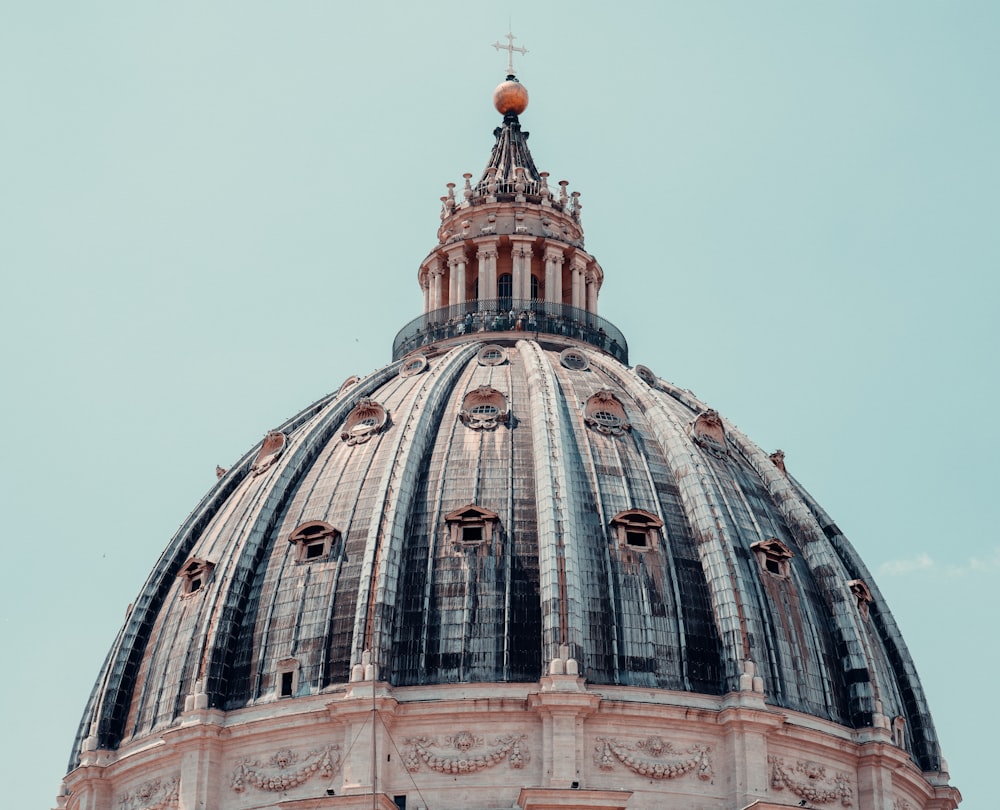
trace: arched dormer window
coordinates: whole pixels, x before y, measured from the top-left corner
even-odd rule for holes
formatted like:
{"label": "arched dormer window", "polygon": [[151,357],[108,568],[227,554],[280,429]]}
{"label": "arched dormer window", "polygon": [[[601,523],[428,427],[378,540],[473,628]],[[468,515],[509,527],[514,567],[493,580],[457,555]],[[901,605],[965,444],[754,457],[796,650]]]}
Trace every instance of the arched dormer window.
{"label": "arched dormer window", "polygon": [[314,561],[323,561],[329,559],[334,544],[340,537],[340,532],[332,526],[322,521],[317,520],[304,523],[297,527],[288,538],[288,542],[296,546],[296,561],[306,563]]}
{"label": "arched dormer window", "polygon": [[869,615],[869,606],[874,601],[870,589],[864,581],[859,579],[848,581],[848,586],[855,598],[858,609],[862,617],[867,619]]}
{"label": "arched dormer window", "polygon": [[275,463],[285,448],[287,441],[285,434],[279,431],[270,431],[265,437],[251,468],[251,474],[255,476],[263,473]]}
{"label": "arched dormer window", "polygon": [[346,418],[340,438],[349,445],[353,445],[365,443],[375,435],[383,431],[388,426],[388,413],[382,405],[368,398],[362,398]]}
{"label": "arched dormer window", "polygon": [[459,418],[469,428],[475,430],[494,430],[499,424],[508,422],[509,414],[505,397],[502,393],[488,385],[484,385],[467,393],[464,398]]}
{"label": "arched dormer window", "polygon": [[495,512],[476,505],[471,504],[446,514],[445,521],[451,543],[456,546],[474,546],[491,542],[494,533],[499,523],[499,517]]}
{"label": "arched dormer window", "polygon": [[691,437],[700,445],[711,451],[716,455],[723,456],[728,453],[727,443],[724,425],[718,412],[713,409],[708,409],[697,416],[689,428]]}
{"label": "arched dormer window", "polygon": [[774,537],[756,542],[751,545],[751,550],[755,555],[761,568],[768,573],[786,579],[790,578],[791,570],[789,561],[795,555],[785,544]]}
{"label": "arched dormer window", "polygon": [[640,509],[632,509],[620,512],[611,519],[610,523],[613,534],[619,545],[624,548],[639,551],[646,551],[657,548],[659,544],[660,533],[664,524],[662,520],[654,514]]}
{"label": "arched dormer window", "polygon": [[621,436],[625,431],[631,430],[631,425],[628,421],[623,405],[610,390],[605,389],[597,392],[586,401],[584,408],[584,418],[585,424],[594,430],[605,435]]}
{"label": "arched dormer window", "polygon": [[182,579],[182,595],[187,596],[194,594],[202,590],[206,584],[215,566],[213,562],[192,556],[182,567],[178,573],[178,578]]}

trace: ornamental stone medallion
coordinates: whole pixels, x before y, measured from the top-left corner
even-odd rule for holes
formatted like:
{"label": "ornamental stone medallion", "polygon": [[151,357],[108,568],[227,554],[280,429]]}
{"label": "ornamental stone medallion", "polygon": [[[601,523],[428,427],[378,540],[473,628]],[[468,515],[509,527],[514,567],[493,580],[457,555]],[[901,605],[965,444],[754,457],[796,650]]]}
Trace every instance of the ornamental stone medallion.
{"label": "ornamental stone medallion", "polygon": [[281,749],[265,762],[248,758],[240,761],[234,771],[230,786],[235,792],[242,792],[249,786],[262,791],[278,792],[297,787],[317,775],[326,778],[332,777],[339,767],[340,759],[337,745],[331,745],[301,755],[289,749]]}
{"label": "ornamental stone medallion", "polygon": [[808,760],[796,762],[791,769],[783,759],[769,755],[768,760],[771,770],[771,789],[777,791],[787,789],[804,801],[816,804],[827,804],[839,800],[841,805],[846,807],[853,806],[853,793],[847,772],[839,772],[827,777],[827,768],[816,762]]}
{"label": "ornamental stone medallion", "polygon": [[417,772],[424,765],[440,773],[467,774],[493,767],[506,760],[512,769],[521,769],[530,759],[530,755],[524,743],[525,735],[508,735],[495,738],[492,747],[486,748],[483,738],[474,735],[468,731],[461,731],[455,735],[445,737],[439,742],[438,738],[426,737],[407,738],[405,742],[408,748],[404,753],[404,762],[408,771]]}
{"label": "ornamental stone medallion", "polygon": [[670,743],[655,735],[631,745],[612,737],[598,737],[594,755],[594,762],[601,770],[613,770],[615,763],[620,763],[638,775],[654,779],[673,779],[693,772],[702,780],[711,780],[713,773],[709,756],[710,746],[695,744],[680,752]]}

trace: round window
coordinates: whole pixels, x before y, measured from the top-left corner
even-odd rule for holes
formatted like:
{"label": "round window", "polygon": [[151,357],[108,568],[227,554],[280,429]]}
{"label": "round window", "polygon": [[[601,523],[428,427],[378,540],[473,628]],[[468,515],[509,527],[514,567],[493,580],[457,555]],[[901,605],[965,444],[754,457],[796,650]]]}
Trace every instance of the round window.
{"label": "round window", "polygon": [[488,366],[499,365],[503,363],[506,359],[506,353],[503,347],[495,345],[486,345],[478,353],[477,358],[480,365]]}
{"label": "round window", "polygon": [[601,410],[595,412],[590,416],[594,421],[603,426],[612,428],[617,427],[622,425],[622,419],[618,416],[610,412]]}
{"label": "round window", "polygon": [[560,362],[564,367],[574,370],[585,370],[589,368],[589,361],[582,353],[574,349],[567,349],[560,353]]}

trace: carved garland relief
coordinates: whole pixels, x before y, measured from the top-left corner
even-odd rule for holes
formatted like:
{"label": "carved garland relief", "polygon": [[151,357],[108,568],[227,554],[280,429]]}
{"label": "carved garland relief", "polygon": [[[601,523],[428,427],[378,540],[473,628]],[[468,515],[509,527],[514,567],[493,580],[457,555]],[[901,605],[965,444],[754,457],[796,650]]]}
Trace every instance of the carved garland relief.
{"label": "carved garland relief", "polygon": [[154,779],[143,783],[136,788],[123,794],[119,799],[119,807],[123,810],[172,810],[179,806],[179,777],[172,777],[167,779]]}
{"label": "carved garland relief", "polygon": [[710,780],[713,774],[709,755],[710,747],[702,744],[692,745],[683,752],[676,750],[672,744],[657,736],[653,736],[631,745],[611,737],[598,737],[594,755],[594,763],[603,770],[611,770],[616,760],[638,775],[655,779],[672,779],[694,772],[702,780]]}
{"label": "carved garland relief", "polygon": [[475,736],[470,731],[462,731],[454,735],[443,738],[443,743],[432,737],[406,738],[407,749],[404,753],[404,762],[408,771],[417,772],[424,765],[440,773],[462,774],[471,773],[493,767],[506,759],[511,769],[521,769],[530,759],[530,755],[524,743],[525,735],[508,735],[495,738],[492,748],[486,750],[483,738]]}
{"label": "carved garland relief", "polygon": [[300,755],[288,749],[279,750],[266,762],[248,759],[240,761],[234,771],[231,783],[233,791],[241,792],[249,786],[262,791],[283,791],[299,786],[317,774],[324,778],[331,778],[339,768],[340,758],[337,745],[331,745],[324,748],[311,751],[304,755]]}
{"label": "carved garland relief", "polygon": [[795,762],[794,768],[789,768],[783,759],[769,755],[768,760],[771,770],[771,788],[776,791],[786,788],[795,795],[808,802],[819,804],[825,804],[840,800],[841,805],[846,807],[853,806],[853,791],[850,785],[848,774],[844,772],[837,772],[828,778],[825,765],[809,760]]}

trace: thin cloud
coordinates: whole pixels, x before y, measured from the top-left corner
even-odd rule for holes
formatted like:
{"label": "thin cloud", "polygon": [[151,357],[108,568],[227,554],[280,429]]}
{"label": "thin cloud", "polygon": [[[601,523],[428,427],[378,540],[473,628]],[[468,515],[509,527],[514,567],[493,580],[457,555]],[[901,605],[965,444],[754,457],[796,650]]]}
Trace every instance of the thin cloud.
{"label": "thin cloud", "polygon": [[918,571],[931,569],[935,567],[935,561],[925,552],[921,552],[913,558],[905,559],[889,560],[882,563],[879,568],[879,574],[886,576],[899,576],[909,574]]}
{"label": "thin cloud", "polygon": [[917,572],[934,570],[943,572],[950,576],[964,576],[970,574],[987,573],[1000,571],[1000,546],[993,549],[991,554],[987,556],[974,556],[960,562],[952,562],[946,565],[942,565],[936,561],[926,552],[921,552],[911,558],[905,558],[885,561],[879,567],[879,574],[883,576],[903,576]]}

